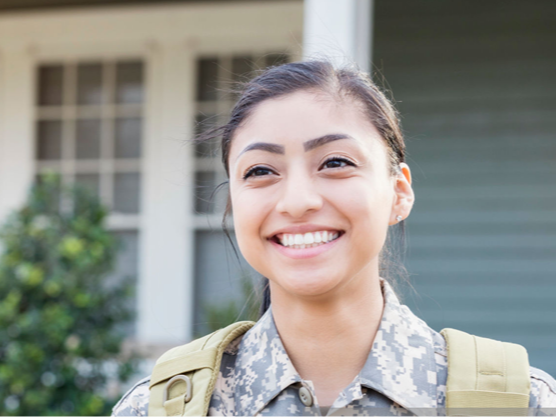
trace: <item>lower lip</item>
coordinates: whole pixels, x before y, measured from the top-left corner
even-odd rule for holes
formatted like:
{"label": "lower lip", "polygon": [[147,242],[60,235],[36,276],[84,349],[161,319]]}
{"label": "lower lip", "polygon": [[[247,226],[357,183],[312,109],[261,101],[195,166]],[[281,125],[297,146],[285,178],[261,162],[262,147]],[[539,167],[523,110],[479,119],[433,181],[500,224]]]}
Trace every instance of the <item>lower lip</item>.
{"label": "lower lip", "polygon": [[305,259],[314,257],[329,250],[335,246],[338,242],[344,235],[343,233],[340,237],[325,244],[314,247],[301,249],[296,249],[283,246],[273,240],[269,240],[272,245],[282,254],[290,258],[295,259]]}

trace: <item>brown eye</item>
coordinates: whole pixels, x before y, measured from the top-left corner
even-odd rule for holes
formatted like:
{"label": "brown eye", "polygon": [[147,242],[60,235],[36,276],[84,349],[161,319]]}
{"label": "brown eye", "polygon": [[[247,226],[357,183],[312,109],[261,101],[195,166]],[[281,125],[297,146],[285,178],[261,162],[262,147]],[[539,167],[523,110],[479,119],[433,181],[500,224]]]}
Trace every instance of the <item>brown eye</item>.
{"label": "brown eye", "polygon": [[245,174],[243,178],[244,180],[250,177],[251,176],[259,177],[263,176],[270,175],[274,172],[273,171],[265,167],[264,167],[257,166],[252,168]]}
{"label": "brown eye", "polygon": [[326,160],[321,167],[322,168],[342,168],[348,166],[355,166],[355,164],[351,161],[344,158],[334,157]]}

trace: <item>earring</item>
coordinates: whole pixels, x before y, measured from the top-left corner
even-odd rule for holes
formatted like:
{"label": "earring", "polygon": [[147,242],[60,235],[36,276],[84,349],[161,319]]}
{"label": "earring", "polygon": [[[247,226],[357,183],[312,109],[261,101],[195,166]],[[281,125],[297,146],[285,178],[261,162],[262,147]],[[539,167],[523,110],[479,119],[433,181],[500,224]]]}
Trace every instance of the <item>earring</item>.
{"label": "earring", "polygon": [[402,220],[402,216],[401,215],[397,215],[399,216],[396,216],[396,220],[399,222]]}

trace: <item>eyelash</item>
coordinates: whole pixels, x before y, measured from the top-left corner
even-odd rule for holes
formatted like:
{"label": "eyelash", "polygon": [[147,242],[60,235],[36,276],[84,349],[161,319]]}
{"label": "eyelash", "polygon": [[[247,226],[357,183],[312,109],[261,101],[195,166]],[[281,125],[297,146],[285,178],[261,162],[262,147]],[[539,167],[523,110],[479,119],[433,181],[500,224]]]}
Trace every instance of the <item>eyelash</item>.
{"label": "eyelash", "polygon": [[244,181],[245,180],[252,175],[258,170],[264,170],[270,172],[272,172],[272,170],[263,166],[254,166],[246,172],[246,173],[243,177]]}
{"label": "eyelash", "polygon": [[[338,161],[350,166],[356,166],[356,164],[350,160],[342,157],[338,157],[334,156],[329,158],[322,163],[321,168],[330,162],[334,161]],[[268,172],[272,172],[272,170],[263,166],[254,166],[246,172],[243,178],[245,180],[256,173],[257,170],[263,170]],[[339,167],[329,168],[332,169],[342,168],[346,166],[341,166]],[[255,175],[256,177],[268,175],[267,174],[263,175]]]}
{"label": "eyelash", "polygon": [[[325,161],[323,163],[321,166],[321,167],[325,165],[330,162],[335,161],[339,161],[344,163],[347,165],[355,167],[356,165],[354,162],[344,157],[343,157],[334,156],[330,157]],[[340,166],[342,167],[336,167],[330,169],[342,168],[345,166]]]}

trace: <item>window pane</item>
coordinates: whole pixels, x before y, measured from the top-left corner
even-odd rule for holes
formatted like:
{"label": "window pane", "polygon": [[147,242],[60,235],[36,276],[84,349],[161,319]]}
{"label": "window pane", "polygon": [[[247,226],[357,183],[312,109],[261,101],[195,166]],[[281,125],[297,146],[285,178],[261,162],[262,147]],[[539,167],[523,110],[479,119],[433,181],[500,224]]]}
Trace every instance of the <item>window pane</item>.
{"label": "window pane", "polygon": [[100,179],[98,174],[77,174],[75,178],[76,183],[90,190],[97,198],[100,194]]}
{"label": "window pane", "polygon": [[114,194],[113,198],[114,204],[114,211],[125,213],[138,213],[140,204],[140,173],[118,173],[114,175]]}
{"label": "window pane", "polygon": [[37,124],[37,140],[36,155],[38,160],[57,160],[61,159],[62,141],[62,121],[39,121]]}
{"label": "window pane", "polygon": [[216,172],[208,171],[195,172],[195,205],[194,209],[197,214],[214,213],[215,203],[214,198],[211,198],[216,186]]}
{"label": "window pane", "polygon": [[[258,285],[258,275],[247,263],[240,252],[239,262],[228,239],[222,231],[196,231],[195,236],[195,287],[195,316],[194,333],[199,336],[209,333],[214,329],[221,328],[238,319],[239,313],[249,314],[249,305],[246,300],[256,301],[251,297],[257,297],[256,293],[252,294],[249,288]],[[237,250],[237,244],[234,233],[230,233],[232,240]],[[228,310],[228,314],[218,314],[218,311],[225,311]],[[245,285],[249,282],[253,283],[249,286]],[[239,316],[240,320],[245,319]]]}
{"label": "window pane", "polygon": [[214,57],[209,59],[199,59],[197,67],[198,74],[197,76],[198,80],[197,91],[197,100],[203,101],[216,100],[217,96],[216,87],[217,89],[218,65],[218,60]]}
{"label": "window pane", "polygon": [[115,131],[114,154],[116,158],[138,158],[141,156],[142,122],[141,118],[132,118],[128,119],[117,119],[115,122]]}
{"label": "window pane", "polygon": [[77,103],[81,105],[92,105],[99,104],[105,100],[103,100],[102,81],[102,64],[79,64],[77,72]]}
{"label": "window pane", "polygon": [[61,105],[63,102],[63,67],[60,65],[51,65],[47,66],[41,66],[38,70],[38,105],[43,106],[50,106]]}
{"label": "window pane", "polygon": [[232,76],[234,82],[243,82],[248,80],[252,77],[255,66],[253,60],[252,56],[244,56],[242,57],[234,57],[232,60]]}
{"label": "window pane", "polygon": [[286,63],[289,62],[289,56],[286,54],[272,53],[274,54],[270,54],[266,55],[265,59],[265,63],[266,67],[273,66],[278,66]]}
{"label": "window pane", "polygon": [[77,120],[76,127],[76,159],[98,159],[100,155],[101,120],[91,120],[85,119],[83,120]]}
{"label": "window pane", "polygon": [[[120,285],[123,280],[130,278],[132,284],[136,285],[138,273],[138,235],[137,231],[119,231],[113,233],[118,241],[118,249],[114,270],[108,276],[105,282],[108,288],[113,286]],[[131,336],[135,334],[136,330],[136,320],[131,321],[133,322],[122,324],[118,326],[126,335]],[[136,311],[137,296],[135,295],[126,299],[126,304],[132,311]]]}
{"label": "window pane", "polygon": [[119,253],[115,267],[115,274],[122,276],[136,276],[138,272],[138,237],[136,231],[120,231],[115,233],[119,240]]}
{"label": "window pane", "polygon": [[116,103],[120,103],[124,104],[131,103],[142,103],[144,98],[143,71],[143,63],[139,62],[119,62],[116,67]]}
{"label": "window pane", "polygon": [[[206,157],[215,157],[218,153],[218,149],[220,138],[216,138],[210,141],[200,142],[195,142],[195,153],[197,157],[205,158]],[[216,115],[210,115],[198,114],[196,117],[196,134],[197,136],[206,130],[214,126],[217,120]]]}

